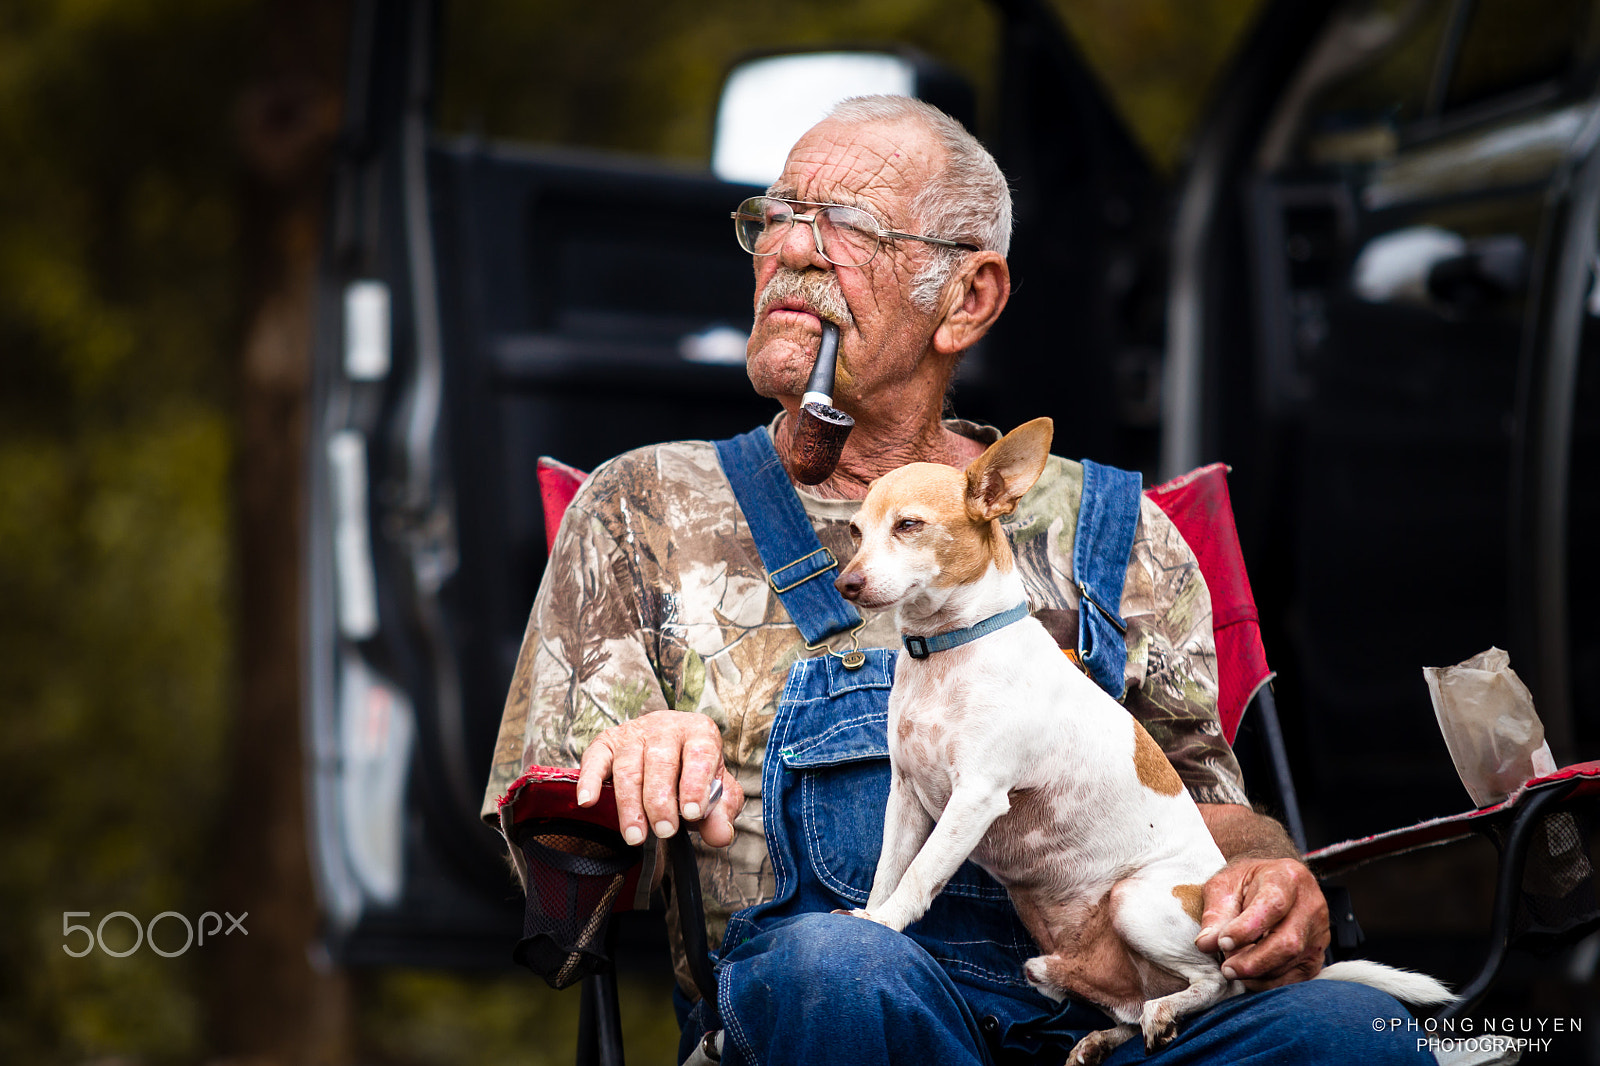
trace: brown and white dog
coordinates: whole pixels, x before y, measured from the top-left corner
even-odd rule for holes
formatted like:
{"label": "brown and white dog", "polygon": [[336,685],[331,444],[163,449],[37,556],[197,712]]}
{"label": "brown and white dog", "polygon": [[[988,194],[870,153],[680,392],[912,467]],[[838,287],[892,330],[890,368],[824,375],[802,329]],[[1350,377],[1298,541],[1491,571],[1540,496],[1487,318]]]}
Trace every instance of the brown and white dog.
{"label": "brown and white dog", "polygon": [[[973,640],[920,658],[900,654],[888,709],[892,777],[882,850],[866,909],[851,912],[899,931],[919,918],[968,856],[1003,884],[1043,954],[1026,962],[1025,976],[1036,989],[1058,1001],[1070,995],[1103,1008],[1119,1025],[1079,1041],[1069,1062],[1092,1064],[1140,1030],[1152,1051],[1173,1039],[1179,1020],[1245,989],[1222,975],[1218,958],[1197,950],[1203,884],[1224,866],[1223,857],[1167,757],[1138,721],[1063,655],[1042,624],[1027,615]],[[1004,436],[965,470],[918,462],[876,480],[850,528],[858,549],[835,583],[843,595],[866,608],[897,608],[901,634],[924,636],[958,632],[1027,602],[1000,517],[1011,512],[1045,468],[1054,425],[1042,417]],[[1371,985],[1408,1002],[1427,1005],[1450,1001],[1450,991],[1431,978],[1367,962],[1345,962],[1324,969],[1319,976]]]}

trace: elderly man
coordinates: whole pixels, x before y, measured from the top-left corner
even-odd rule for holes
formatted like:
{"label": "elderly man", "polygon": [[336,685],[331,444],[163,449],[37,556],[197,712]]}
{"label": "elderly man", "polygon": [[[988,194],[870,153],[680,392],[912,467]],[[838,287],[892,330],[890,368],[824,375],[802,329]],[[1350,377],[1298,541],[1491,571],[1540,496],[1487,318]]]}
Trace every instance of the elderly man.
{"label": "elderly man", "polygon": [[[969,864],[906,935],[830,911],[863,903],[876,862],[887,776],[882,717],[899,637],[887,612],[829,624],[832,570],[802,583],[808,565],[768,578],[819,543],[839,559],[852,554],[846,526],[873,479],[913,460],[965,466],[998,435],[991,429],[940,417],[959,357],[984,335],[1008,302],[1009,191],[990,155],[954,120],[905,97],[848,100],[797,142],[776,185],[735,213],[742,246],[753,255],[756,294],[747,370],[756,390],[784,407],[770,427],[729,443],[683,442],[636,450],[597,469],[567,513],[531,617],[505,711],[484,813],[527,764],[580,764],[579,803],[592,803],[606,778],[614,784],[621,832],[633,844],[695,824],[718,973],[721,1016],[688,1001],[693,986],[681,977],[686,1049],[706,1031],[725,1028],[725,1062],[1058,1062],[1077,1037],[1106,1024],[1087,1004],[1053,1004],[1025,984],[1020,963],[1036,952],[1000,888]],[[1224,954],[1226,971],[1267,992],[1231,1001],[1187,1021],[1161,1061],[1230,1061],[1263,1053],[1278,1061],[1373,1061],[1414,1057],[1414,1042],[1373,1031],[1373,1020],[1404,1013],[1392,998],[1332,981],[1298,985],[1318,971],[1329,936],[1325,901],[1279,825],[1249,809],[1236,763],[1217,726],[1209,598],[1189,550],[1159,509],[1139,506],[1132,552],[1114,560],[1127,649],[1112,686],[1168,753],[1230,864],[1205,887],[1201,948]],[[1071,559],[1085,467],[1056,458],[1007,524],[1029,589],[1030,608],[1065,646],[1076,640],[1081,618]],[[810,491],[795,490],[775,460],[787,457],[825,319],[841,332],[835,404],[856,420],[836,473]],[[800,515],[800,532],[788,545],[772,545],[773,514]],[[1141,1042],[1129,1041],[1111,1061],[1141,1059]]]}

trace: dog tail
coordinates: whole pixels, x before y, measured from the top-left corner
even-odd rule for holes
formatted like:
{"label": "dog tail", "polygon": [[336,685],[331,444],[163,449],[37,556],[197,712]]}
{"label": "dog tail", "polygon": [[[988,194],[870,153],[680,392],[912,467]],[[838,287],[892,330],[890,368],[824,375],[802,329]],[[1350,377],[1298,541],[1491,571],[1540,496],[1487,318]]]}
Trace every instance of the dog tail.
{"label": "dog tail", "polygon": [[1328,965],[1317,975],[1318,979],[1345,981],[1365,985],[1386,993],[1405,1003],[1420,1006],[1436,1006],[1453,1002],[1456,998],[1446,986],[1431,976],[1366,960],[1351,960]]}

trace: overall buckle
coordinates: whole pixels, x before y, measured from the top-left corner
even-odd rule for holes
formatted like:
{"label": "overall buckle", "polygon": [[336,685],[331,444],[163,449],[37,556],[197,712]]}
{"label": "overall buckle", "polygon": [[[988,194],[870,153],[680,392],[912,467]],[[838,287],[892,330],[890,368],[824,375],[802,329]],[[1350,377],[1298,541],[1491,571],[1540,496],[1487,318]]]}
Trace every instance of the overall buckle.
{"label": "overall buckle", "polygon": [[811,652],[824,651],[828,654],[840,659],[842,665],[849,671],[859,670],[866,663],[866,655],[860,650],[858,634],[867,622],[864,618],[859,624],[849,631],[851,646],[847,652],[837,652],[826,644],[826,638],[816,644],[807,644],[806,649]]}

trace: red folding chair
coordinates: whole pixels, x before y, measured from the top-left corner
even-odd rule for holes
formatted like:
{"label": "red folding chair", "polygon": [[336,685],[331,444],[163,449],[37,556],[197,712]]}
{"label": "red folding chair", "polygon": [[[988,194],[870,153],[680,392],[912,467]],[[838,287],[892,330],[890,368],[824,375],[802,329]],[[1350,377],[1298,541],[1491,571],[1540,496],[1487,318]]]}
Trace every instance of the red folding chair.
{"label": "red folding chair", "polygon": [[[1305,848],[1304,833],[1269,683],[1272,676],[1261,642],[1259,620],[1235,528],[1224,464],[1213,464],[1146,491],[1172,520],[1194,551],[1211,593],[1218,658],[1219,716],[1226,739],[1232,744],[1249,707],[1263,739],[1277,803],[1298,846]],[[519,960],[534,966],[556,988],[584,979],[583,1019],[580,1023],[579,1066],[622,1062],[614,974],[608,964],[603,931],[608,912],[647,907],[646,890],[619,874],[604,873],[589,890],[561,889],[564,873],[558,864],[553,877],[524,870],[529,888],[529,927],[516,952]],[[593,839],[602,825],[609,831],[608,855],[628,850],[615,830],[614,807],[576,808],[572,795],[576,771],[532,766],[501,801],[502,818],[521,864],[547,861],[551,840],[579,840],[586,849],[602,847]],[[674,883],[682,894],[679,911],[696,987],[715,998],[692,852],[686,833],[669,841]],[[553,545],[562,516],[587,474],[548,457],[539,460],[538,471],[548,544]],[[558,926],[559,935],[533,930],[534,922]],[[573,818],[585,824],[583,837],[573,835]]]}
{"label": "red folding chair", "polygon": [[1260,633],[1260,621],[1238,537],[1226,479],[1227,465],[1215,462],[1145,491],[1146,495],[1168,515],[1194,553],[1211,596],[1218,679],[1218,716],[1225,737],[1232,746],[1248,712],[1259,734],[1279,812],[1295,844],[1303,853],[1307,842],[1270,681],[1274,675],[1268,665]]}
{"label": "red folding chair", "polygon": [[[1580,871],[1587,898],[1557,899],[1554,919],[1533,905],[1534,919],[1515,917],[1530,911],[1524,878],[1529,853],[1560,853],[1565,841],[1582,836],[1558,821],[1573,802],[1600,794],[1600,764],[1591,762],[1531,782],[1502,805],[1311,851],[1306,860],[1324,878],[1371,860],[1485,831],[1503,847],[1497,901],[1490,932],[1491,946],[1483,968],[1446,1014],[1459,1015],[1479,1000],[1497,976],[1510,946],[1533,932],[1568,942],[1600,924],[1585,856]],[[1261,639],[1259,620],[1234,521],[1224,464],[1215,463],[1145,491],[1191,545],[1211,594],[1218,665],[1219,717],[1225,738],[1233,744],[1248,717],[1259,737],[1277,806],[1296,845],[1304,852],[1306,841]],[[615,977],[599,942],[569,950],[577,960],[559,972],[584,977],[583,1017],[580,1023],[579,1066],[622,1064]],[[534,832],[557,833],[576,809],[571,797],[576,771],[533,766],[502,799],[502,819],[514,844]],[[685,832],[669,841],[674,883],[680,893],[679,916],[696,986],[714,1000],[716,991],[708,956],[693,851]],[[542,458],[538,469],[548,544],[553,544],[564,510],[587,475],[555,460]],[[1360,933],[1343,888],[1326,884],[1336,947],[1345,951],[1359,943]],[[600,914],[647,905],[636,882],[620,882]],[[607,826],[615,848],[626,848],[614,827],[614,808],[602,813],[599,807],[583,813],[582,820]],[[553,892],[530,881],[530,912]],[[536,958],[525,934],[518,958]]]}

